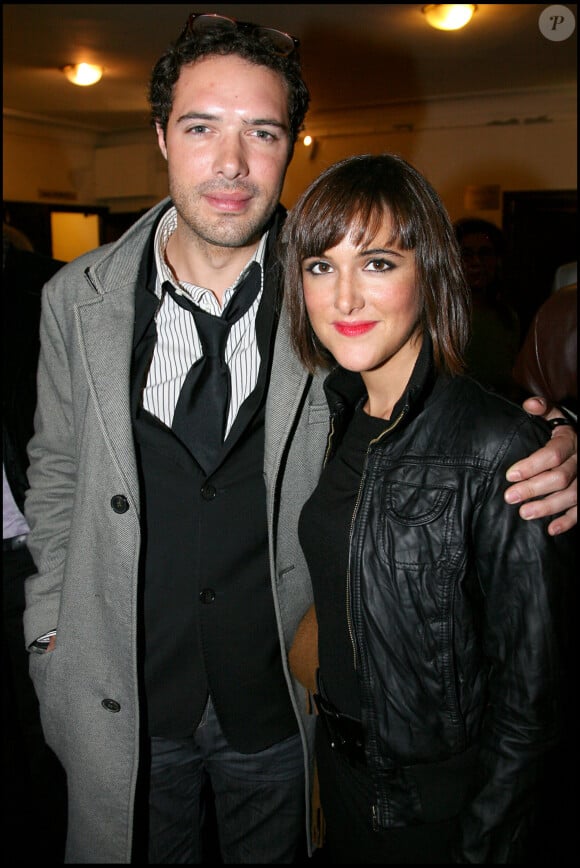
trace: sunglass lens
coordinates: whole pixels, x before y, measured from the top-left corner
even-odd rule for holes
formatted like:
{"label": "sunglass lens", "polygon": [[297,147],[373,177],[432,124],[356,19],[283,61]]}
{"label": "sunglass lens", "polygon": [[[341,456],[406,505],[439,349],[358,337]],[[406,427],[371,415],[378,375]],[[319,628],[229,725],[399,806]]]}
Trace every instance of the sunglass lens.
{"label": "sunglass lens", "polygon": [[261,27],[257,27],[255,32],[257,37],[267,43],[279,54],[283,56],[289,56],[295,49],[295,44],[291,37],[280,31],[271,28]]}
{"label": "sunglass lens", "polygon": [[224,17],[202,14],[197,16],[190,22],[189,29],[190,33],[203,35],[208,32],[217,30],[230,31],[236,29],[236,22]]}
{"label": "sunglass lens", "polygon": [[296,48],[295,41],[288,35],[275,29],[233,20],[221,15],[197,14],[190,17],[187,26],[187,33],[200,36],[215,30],[230,31],[234,30],[238,27],[252,33],[258,39],[266,43],[270,49],[282,56],[289,56]]}

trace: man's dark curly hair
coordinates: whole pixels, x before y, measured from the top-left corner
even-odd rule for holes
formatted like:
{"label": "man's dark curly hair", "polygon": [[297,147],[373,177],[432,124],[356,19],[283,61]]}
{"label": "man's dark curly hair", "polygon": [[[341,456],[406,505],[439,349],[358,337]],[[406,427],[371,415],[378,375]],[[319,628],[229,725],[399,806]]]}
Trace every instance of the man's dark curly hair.
{"label": "man's dark curly hair", "polygon": [[291,56],[280,56],[265,43],[253,37],[251,32],[239,30],[224,31],[218,29],[203,34],[188,35],[185,30],[160,58],[152,70],[149,86],[149,99],[152,121],[166,133],[169,116],[172,108],[174,88],[183,66],[207,57],[236,55],[251,63],[269,68],[280,75],[287,85],[291,144],[293,148],[303,124],[310,100],[308,88],[302,78],[299,59],[296,50]]}

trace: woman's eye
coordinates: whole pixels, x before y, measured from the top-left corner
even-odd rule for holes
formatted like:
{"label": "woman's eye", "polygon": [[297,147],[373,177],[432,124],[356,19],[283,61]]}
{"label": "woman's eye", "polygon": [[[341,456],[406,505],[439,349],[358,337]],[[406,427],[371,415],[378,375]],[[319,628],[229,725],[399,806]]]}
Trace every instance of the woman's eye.
{"label": "woman's eye", "polygon": [[365,266],[367,270],[380,272],[389,270],[394,266],[386,260],[381,258],[382,259],[374,259],[369,261],[366,266]]}
{"label": "woman's eye", "polygon": [[328,273],[331,269],[329,264],[323,261],[318,261],[310,264],[305,267],[305,270],[310,273],[315,275]]}

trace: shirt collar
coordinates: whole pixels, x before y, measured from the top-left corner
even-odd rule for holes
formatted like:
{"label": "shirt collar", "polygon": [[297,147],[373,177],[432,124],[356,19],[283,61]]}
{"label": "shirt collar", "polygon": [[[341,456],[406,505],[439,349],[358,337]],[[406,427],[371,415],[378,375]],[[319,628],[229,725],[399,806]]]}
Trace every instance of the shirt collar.
{"label": "shirt collar", "polygon": [[[162,217],[156,230],[154,244],[154,251],[157,274],[155,290],[158,297],[162,298],[162,286],[165,281],[170,281],[176,288],[184,290],[185,294],[197,304],[203,303],[204,296],[210,295],[215,302],[215,297],[207,288],[198,286],[184,281],[177,281],[165,259],[165,251],[169,239],[177,227],[177,210],[173,205]],[[261,269],[262,283],[263,279],[264,260],[268,235],[267,230],[261,238],[256,251],[244,267],[234,282],[225,290],[223,303],[225,307],[234,290],[239,284],[253,261],[257,262]]]}

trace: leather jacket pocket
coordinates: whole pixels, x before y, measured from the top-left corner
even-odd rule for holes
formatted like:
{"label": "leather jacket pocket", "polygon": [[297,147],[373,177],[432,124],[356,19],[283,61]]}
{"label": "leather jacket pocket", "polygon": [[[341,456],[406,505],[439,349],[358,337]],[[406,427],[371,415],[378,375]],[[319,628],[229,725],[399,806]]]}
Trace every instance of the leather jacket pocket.
{"label": "leather jacket pocket", "polygon": [[448,547],[451,536],[452,505],[456,497],[455,491],[451,487],[418,485],[397,481],[385,481],[382,487],[381,498],[380,544],[383,558],[402,567],[418,567],[436,564],[448,556]]}

